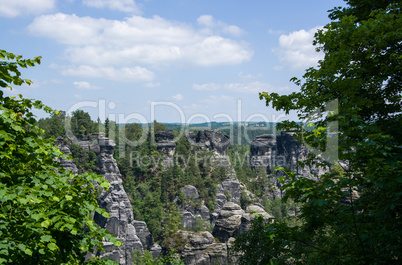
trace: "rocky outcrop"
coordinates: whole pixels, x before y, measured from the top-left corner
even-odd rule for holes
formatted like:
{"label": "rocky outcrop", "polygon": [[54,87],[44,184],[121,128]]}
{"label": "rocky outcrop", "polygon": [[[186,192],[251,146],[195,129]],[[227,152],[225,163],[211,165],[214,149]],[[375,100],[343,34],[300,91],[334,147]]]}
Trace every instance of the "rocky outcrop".
{"label": "rocky outcrop", "polygon": [[228,197],[228,201],[238,204],[240,203],[241,195],[240,186],[240,182],[236,179],[232,180],[230,179],[228,180],[224,180],[222,183],[222,188],[224,192],[225,190],[230,197],[229,199]]}
{"label": "rocky outcrop", "polygon": [[156,145],[158,152],[165,154],[166,154],[170,157],[173,157],[176,146],[176,142],[174,140],[174,131],[172,130],[162,130],[164,131],[160,131],[155,134],[155,139]]}
{"label": "rocky outcrop", "polygon": [[239,229],[239,234],[240,234],[246,231],[250,230],[252,222],[257,215],[261,215],[265,221],[275,218],[269,214],[265,211],[263,206],[260,204],[256,203],[248,206],[247,207],[241,219],[241,225]]}
{"label": "rocky outcrop", "polygon": [[273,160],[276,154],[276,137],[273,135],[266,134],[258,136],[251,142],[250,147],[250,164],[251,168],[256,169],[262,167],[266,172],[271,173],[271,169],[270,166],[274,163]]}
{"label": "rocky outcrop", "polygon": [[250,152],[249,163],[251,168],[255,170],[262,169],[268,174],[268,184],[266,191],[269,199],[273,199],[276,197],[283,197],[283,192],[280,187],[280,183],[276,180],[282,173],[278,172],[276,173],[272,170],[278,166],[287,168],[291,170],[301,177],[311,178],[324,173],[325,169],[307,166],[303,167],[297,166],[297,162],[306,160],[309,150],[295,138],[295,133],[291,132],[281,132],[280,134],[275,136],[270,134],[261,135],[256,137],[252,142],[250,146]]}
{"label": "rocky outcrop", "polygon": [[187,201],[191,201],[193,203],[189,204],[185,203],[179,206],[179,210],[181,214],[183,225],[186,228],[191,228],[189,229],[195,228],[196,224],[196,219],[198,218],[208,222],[210,221],[209,209],[205,206],[203,201],[200,202],[199,195],[197,189],[191,185],[187,185],[180,189]]}
{"label": "rocky outcrop", "polygon": [[274,218],[264,210],[262,205],[258,204],[253,204],[248,206],[245,211],[237,204],[231,202],[227,202],[223,207],[213,229],[212,234],[222,242],[226,242],[230,241],[230,238],[233,238],[242,233],[249,230],[252,222],[256,215],[262,215],[265,220]]}
{"label": "rocky outcrop", "polygon": [[230,144],[230,138],[216,130],[201,130],[203,131],[199,131],[197,134],[191,133],[187,134],[187,139],[189,140],[192,145],[197,145],[208,150],[216,152],[218,154],[223,155],[227,155],[227,149]]}
{"label": "rocky outcrop", "polygon": [[[57,160],[64,169],[66,169],[66,171],[70,171],[75,175],[79,174],[78,173],[78,170],[75,164],[70,160],[63,158],[57,158]],[[55,145],[59,148],[61,152],[67,155],[71,155],[71,152],[69,148],[65,145],[64,144],[64,138],[60,137],[56,139]]]}
{"label": "rocky outcrop", "polygon": [[228,242],[229,238],[237,236],[240,232],[241,220],[242,217],[245,212],[241,208],[239,205],[232,202],[226,202],[221,211],[213,229],[212,234],[222,242]]}
{"label": "rocky outcrop", "polygon": [[[95,255],[101,258],[108,258],[122,265],[132,265],[131,256],[132,251],[148,249],[152,248],[152,238],[150,233],[146,226],[145,222],[134,221],[132,207],[129,199],[123,187],[120,173],[116,161],[113,156],[115,145],[114,141],[108,139],[98,134],[87,140],[77,142],[86,150],[96,152],[99,156],[99,172],[110,184],[108,191],[103,190],[97,199],[99,206],[105,209],[110,214],[110,218],[107,219],[95,212],[94,221],[102,228],[106,229],[124,244],[118,248],[111,243],[104,241],[104,251],[93,254],[89,252],[88,258]],[[77,174],[77,168],[71,160],[62,159],[58,162],[67,170]],[[71,155],[69,148],[65,145],[66,143],[64,138],[61,137],[56,140],[56,144],[63,153]],[[97,140],[93,137],[100,136]]]}
{"label": "rocky outcrop", "polygon": [[230,256],[229,252],[230,246],[230,242],[226,243],[217,243],[211,233],[205,231],[201,232],[177,231],[167,242],[167,248],[175,248],[180,256],[181,259],[183,259],[186,265],[203,265],[226,264],[235,264],[234,259]]}
{"label": "rocky outcrop", "polygon": [[136,233],[142,244],[144,249],[151,249],[153,246],[153,241],[152,236],[150,232],[147,227],[146,223],[142,221],[135,221],[134,219],[133,224],[135,228],[136,232]]}
{"label": "rocky outcrop", "polygon": [[[132,264],[131,257],[132,250],[144,250],[143,241],[146,247],[152,245],[151,239],[144,223],[135,221],[133,215],[132,207],[129,199],[123,187],[120,173],[113,155],[115,144],[113,141],[106,138],[99,138],[100,151],[99,166],[101,173],[105,178],[109,182],[110,186],[108,191],[103,190],[98,199],[99,206],[105,209],[110,214],[110,218],[107,219],[96,213],[94,219],[99,226],[108,230],[118,238],[124,244],[118,248],[109,242],[105,242],[105,252],[96,254],[102,258],[107,258],[119,262],[120,265]],[[136,231],[136,226],[139,229],[142,242]]]}

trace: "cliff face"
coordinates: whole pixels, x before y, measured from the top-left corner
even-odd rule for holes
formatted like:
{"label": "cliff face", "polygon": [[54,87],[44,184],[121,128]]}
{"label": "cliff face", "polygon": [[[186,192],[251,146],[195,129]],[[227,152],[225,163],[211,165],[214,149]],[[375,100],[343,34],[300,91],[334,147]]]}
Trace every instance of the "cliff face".
{"label": "cliff face", "polygon": [[209,150],[221,155],[227,155],[227,149],[230,144],[230,138],[216,130],[203,130],[196,133],[198,134],[190,133],[187,135],[187,139],[189,140],[192,145],[197,145],[201,147]]}
{"label": "cliff face", "polygon": [[[128,197],[123,187],[120,173],[113,155],[115,144],[113,141],[106,138],[99,138],[100,153],[99,166],[101,173],[110,184],[110,187],[108,191],[103,190],[98,199],[99,206],[107,210],[111,217],[107,219],[96,213],[94,217],[95,222],[103,228],[107,229],[119,239],[124,245],[117,247],[110,243],[105,242],[105,252],[96,254],[102,258],[105,257],[119,262],[120,265],[131,265],[131,253],[135,250],[144,250],[144,245],[149,246],[153,244],[149,236],[150,235],[143,223],[139,224],[134,220],[132,206]],[[141,236],[144,242],[141,241],[136,232],[136,227],[141,229]]]}
{"label": "cliff face", "polygon": [[[99,164],[100,174],[109,182],[110,186],[108,191],[103,190],[98,198],[98,202],[99,206],[107,210],[111,217],[107,219],[95,212],[94,218],[95,222],[102,228],[109,230],[111,234],[114,234],[124,245],[117,247],[108,242],[104,242],[104,247],[105,251],[101,253],[95,253],[95,255],[104,258],[108,258],[122,265],[132,265],[131,254],[133,250],[140,250],[149,249],[153,246],[152,237],[144,222],[134,220],[132,208],[130,201],[123,187],[120,173],[116,161],[113,156],[115,145],[114,141],[108,139],[101,136],[98,140],[94,139],[90,141],[82,141],[78,142],[84,149],[93,151],[99,155]],[[62,166],[76,174],[78,169],[71,160],[62,159],[60,162]],[[71,154],[69,148],[65,146],[62,139],[58,139],[56,143],[61,151],[67,154]],[[94,255],[90,253],[88,257]]]}
{"label": "cliff face", "polygon": [[306,159],[309,151],[305,146],[294,137],[294,133],[290,132],[281,132],[280,134],[275,136],[270,134],[261,135],[256,137],[252,142],[250,146],[250,152],[249,163],[250,167],[256,170],[261,168],[269,174],[269,187],[270,199],[274,199],[276,197],[282,197],[282,192],[280,188],[280,184],[277,180],[277,177],[281,176],[281,173],[275,173],[273,170],[278,166],[288,168],[297,174],[301,177],[309,178],[313,178],[318,175],[322,174],[324,170],[309,166],[301,167],[297,165],[297,162],[302,161]]}
{"label": "cliff face", "polygon": [[168,155],[168,157],[172,157],[174,154],[176,143],[174,140],[174,131],[172,130],[165,130],[159,132],[155,134],[155,140],[158,152],[163,153]]}
{"label": "cliff face", "polygon": [[[71,171],[74,175],[77,175],[78,174],[78,170],[76,165],[71,161],[73,160],[69,160],[62,158],[60,159],[58,159],[58,161],[62,167],[66,169],[67,171]],[[63,144],[63,138],[59,137],[56,141],[55,143],[60,150],[62,152],[66,154],[67,155],[71,155],[71,152],[69,148]]]}

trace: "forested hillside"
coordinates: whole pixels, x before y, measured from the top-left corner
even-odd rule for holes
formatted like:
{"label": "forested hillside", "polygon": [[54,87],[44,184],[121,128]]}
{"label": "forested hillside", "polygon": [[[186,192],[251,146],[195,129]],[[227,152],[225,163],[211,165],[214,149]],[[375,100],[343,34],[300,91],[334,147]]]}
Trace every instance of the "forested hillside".
{"label": "forested hillside", "polygon": [[[122,175],[124,188],[131,200],[136,220],[142,220],[146,222],[155,240],[161,243],[174,231],[184,228],[178,208],[184,203],[198,204],[203,201],[211,213],[215,210],[217,187],[229,174],[227,166],[214,162],[213,151],[195,145],[184,135],[176,141],[173,148],[174,154],[169,158],[163,150],[158,150],[157,144],[151,144],[151,135],[147,135],[144,141],[140,141],[145,129],[143,124],[127,124],[119,127],[112,122],[108,124],[102,124],[92,121],[87,113],[80,111],[72,112],[72,117],[66,117],[64,113],[58,116],[54,115],[48,118],[39,120],[38,125],[46,131],[46,137],[57,137],[62,136],[72,152],[73,161],[81,172],[89,171],[98,173],[96,154],[92,151],[84,150],[79,144],[80,140],[89,140],[92,134],[107,130],[104,135],[112,136],[119,148],[115,148],[115,157]],[[262,169],[255,171],[249,166],[249,144],[240,146],[229,143],[227,152],[233,165],[237,177],[258,199],[265,206],[266,210],[279,217],[286,215],[289,209],[283,207],[278,197],[274,203],[264,197],[268,182],[267,173]],[[200,197],[200,202],[185,202],[184,194],[179,190],[188,184],[196,187]],[[190,229],[194,231],[209,230],[213,227],[205,221],[199,220],[196,226]],[[67,122],[71,123],[73,134],[77,139],[75,143],[64,134],[64,125]],[[162,132],[168,132],[166,125],[155,122],[152,125],[155,136]],[[253,201],[243,192],[240,203],[244,208]],[[242,127],[231,129],[227,128],[219,129],[220,133],[231,130],[236,134],[237,130],[244,132]],[[270,133],[274,129],[265,127],[266,129],[255,130],[256,134]],[[181,128],[177,127],[176,131],[169,131],[174,136],[179,134]],[[191,130],[192,134],[196,135],[201,131]],[[127,143],[120,144],[123,138]]]}

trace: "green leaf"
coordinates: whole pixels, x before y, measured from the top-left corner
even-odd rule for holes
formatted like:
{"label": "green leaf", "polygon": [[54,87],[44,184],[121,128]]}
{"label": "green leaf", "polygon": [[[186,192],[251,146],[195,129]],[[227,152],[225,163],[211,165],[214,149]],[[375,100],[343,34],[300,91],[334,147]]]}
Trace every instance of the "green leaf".
{"label": "green leaf", "polygon": [[109,183],[105,181],[106,182],[102,182],[101,184],[101,188],[102,187],[106,189],[109,188]]}
{"label": "green leaf", "polygon": [[44,242],[49,242],[52,238],[52,236],[50,235],[45,235],[41,236],[41,241]]}
{"label": "green leaf", "polygon": [[47,228],[47,226],[48,228],[51,223],[49,219],[44,220],[46,221],[41,222],[41,227]]}
{"label": "green leaf", "polygon": [[102,211],[102,216],[106,218],[109,218],[110,216],[110,214],[108,212],[104,211]]}
{"label": "green leaf", "polygon": [[33,252],[29,249],[28,248],[24,250],[24,253],[30,256],[32,256]]}
{"label": "green leaf", "polygon": [[47,247],[52,251],[53,251],[57,249],[57,245],[55,243],[51,242],[52,243],[47,244]]}

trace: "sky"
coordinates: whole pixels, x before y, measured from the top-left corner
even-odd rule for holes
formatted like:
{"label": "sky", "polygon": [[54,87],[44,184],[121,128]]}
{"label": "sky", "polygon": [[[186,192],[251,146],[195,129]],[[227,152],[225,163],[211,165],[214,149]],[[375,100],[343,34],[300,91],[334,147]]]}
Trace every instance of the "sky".
{"label": "sky", "polygon": [[[8,95],[22,94],[26,98],[38,99],[54,109],[70,112],[79,109],[88,112],[94,120],[108,118],[119,123],[149,122],[184,123],[251,121],[279,122],[286,119],[297,120],[296,113],[284,114],[266,106],[264,101],[259,99],[259,92],[266,91],[287,94],[300,89],[289,81],[292,77],[301,78],[307,67],[315,67],[324,54],[316,53],[312,43],[315,32],[329,22],[328,10],[345,4],[340,0],[248,0],[32,0],[0,0],[0,49],[30,58],[42,56],[42,64],[22,71],[23,77],[33,80],[34,85],[14,88]],[[38,117],[45,117],[45,113],[37,112]]]}

